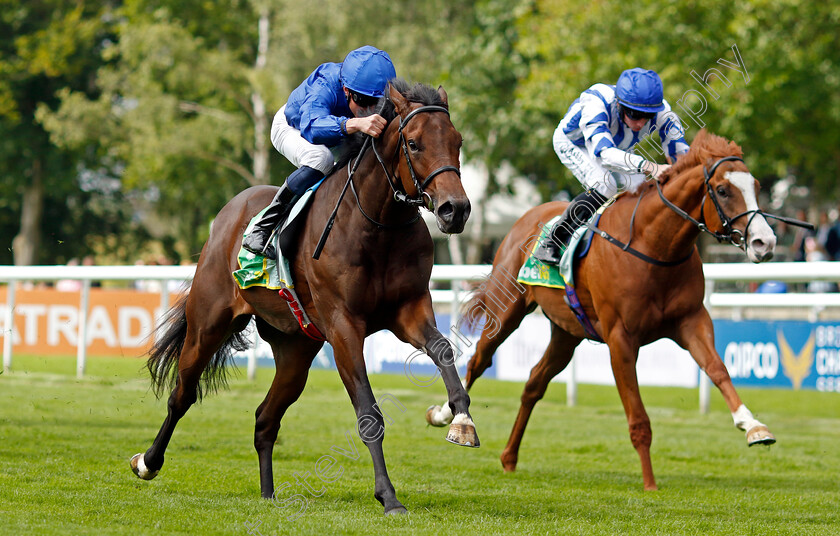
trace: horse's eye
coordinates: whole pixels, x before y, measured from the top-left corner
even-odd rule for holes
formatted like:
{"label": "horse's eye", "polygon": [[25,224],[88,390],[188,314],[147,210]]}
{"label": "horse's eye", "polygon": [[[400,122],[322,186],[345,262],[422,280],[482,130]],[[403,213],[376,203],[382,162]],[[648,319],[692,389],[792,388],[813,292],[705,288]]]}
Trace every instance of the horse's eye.
{"label": "horse's eye", "polygon": [[412,151],[417,151],[418,149],[418,147],[414,140],[412,139],[413,140],[408,140],[407,144]]}
{"label": "horse's eye", "polygon": [[726,189],[722,186],[718,186],[716,191],[719,196],[724,198],[728,196]]}

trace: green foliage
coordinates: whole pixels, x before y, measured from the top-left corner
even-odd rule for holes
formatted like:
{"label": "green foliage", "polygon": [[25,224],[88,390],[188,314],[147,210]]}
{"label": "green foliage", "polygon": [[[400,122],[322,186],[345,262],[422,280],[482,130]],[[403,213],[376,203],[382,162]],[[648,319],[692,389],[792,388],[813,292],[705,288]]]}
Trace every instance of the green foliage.
{"label": "green foliage", "polygon": [[[1,0],[0,5],[0,141],[0,205],[6,213],[0,220],[0,232],[5,238],[0,249],[0,263],[13,262],[12,238],[20,231],[21,214],[25,211],[42,214],[32,233],[24,238],[41,246],[41,262],[56,262],[66,257],[55,244],[72,244],[72,256],[89,253],[89,243],[124,227],[104,229],[97,225],[82,229],[68,229],[60,215],[65,200],[80,192],[79,173],[87,167],[87,152],[56,146],[35,118],[36,109],[52,109],[57,106],[59,92],[72,90],[93,95],[92,75],[101,62],[100,47],[111,36],[110,13],[111,1],[85,2],[58,0],[31,2]],[[102,217],[112,218],[120,211],[118,206],[102,202]],[[94,214],[80,214],[79,219],[97,221]],[[43,191],[43,197],[37,195],[24,198],[24,193]],[[77,209],[85,212],[89,206],[86,202]]]}
{"label": "green foliage", "polygon": [[[600,0],[583,5],[565,0],[434,0],[419,2],[318,0],[315,4],[283,0],[105,0],[81,2],[73,0],[0,0],[0,206],[0,232],[9,239],[0,250],[0,262],[11,262],[10,238],[18,233],[25,193],[43,176],[46,195],[40,233],[67,242],[70,236],[88,235],[77,243],[82,250],[98,243],[117,244],[140,239],[135,248],[115,247],[126,254],[142,246],[143,236],[150,232],[179,258],[195,254],[206,237],[211,219],[226,201],[247,186],[263,182],[280,184],[293,167],[269,146],[271,174],[257,172],[258,141],[266,145],[268,123],[294,87],[322,61],[341,61],[348,50],[369,43],[389,51],[401,77],[446,87],[454,121],[464,137],[463,161],[481,161],[491,172],[490,192],[498,188],[492,173],[505,161],[532,178],[547,198],[562,187],[577,191],[579,184],[559,162],[551,147],[552,132],[573,100],[594,82],[614,83],[622,70],[639,65],[657,70],[665,81],[665,96],[684,120],[689,141],[700,128],[678,104],[697,111],[701,95],[708,105],[700,120],[712,131],[740,143],[753,172],[766,185],[791,173],[822,198],[840,195],[840,52],[835,35],[840,23],[840,8],[834,3],[811,3],[800,0],[729,2],[721,0],[678,2]],[[99,213],[68,219],[65,199],[87,199],[72,210],[98,206]],[[83,186],[80,177],[93,174],[118,181],[119,189]],[[718,59],[733,62],[735,44],[747,69],[746,77],[718,63]],[[259,64],[260,19],[268,23],[267,53]],[[729,84],[712,76],[708,89],[695,80],[712,68],[721,70]],[[65,258],[47,245],[50,262]],[[259,115],[257,101],[265,102],[265,115]],[[69,228],[86,221],[87,228]]]}
{"label": "green foliage", "polygon": [[208,224],[219,208],[231,197],[254,182],[246,151],[248,140],[253,140],[253,127],[249,123],[249,97],[248,66],[239,59],[244,54],[240,38],[238,50],[221,45],[227,34],[222,29],[207,38],[190,33],[189,26],[202,31],[212,18],[201,18],[204,24],[186,25],[162,6],[145,13],[140,2],[131,2],[123,13],[132,16],[119,27],[119,39],[103,49],[103,58],[109,63],[97,72],[98,98],[92,99],[78,92],[63,91],[60,95],[62,103],[56,113],[42,107],[38,116],[60,145],[77,149],[94,149],[102,160],[118,166],[124,191],[141,190],[154,205],[136,208],[150,212],[149,218],[165,222],[156,229],[159,237],[173,236],[183,240],[183,247],[175,253],[177,258],[197,252],[207,236]]}
{"label": "green foliage", "polygon": [[[485,0],[475,4],[470,18],[465,21],[465,30],[443,45],[447,54],[440,68],[444,70],[444,82],[451,92],[450,102],[454,120],[461,130],[464,140],[463,148],[465,160],[480,161],[494,172],[505,160],[519,164],[521,170],[528,170],[527,159],[520,158],[520,146],[535,134],[533,125],[523,118],[523,110],[517,94],[519,84],[528,72],[527,60],[516,47],[520,34],[516,25],[517,19],[530,9],[532,2],[527,0],[517,2],[493,0]],[[492,179],[489,188],[494,191],[499,187]]]}
{"label": "green foliage", "polygon": [[[401,75],[434,72],[439,30],[435,27],[441,12],[455,14],[456,4],[440,1],[409,7],[380,3],[348,9],[344,2],[324,2],[319,11],[297,2],[264,2],[237,0],[215,3],[198,1],[132,0],[125,3],[117,39],[102,51],[107,64],[97,72],[96,84],[99,94],[94,100],[82,93],[65,90],[59,93],[62,104],[55,113],[43,106],[38,116],[60,146],[69,148],[95,150],[100,158],[119,166],[124,189],[152,191],[156,216],[169,224],[166,233],[182,242],[182,254],[197,253],[206,237],[209,222],[224,203],[245,187],[267,180],[253,173],[255,124],[265,120],[255,115],[254,94],[267,103],[268,122],[290,93],[320,62],[341,61],[348,50],[369,42],[390,51]],[[257,66],[258,20],[265,13],[270,30],[265,67]],[[272,162],[280,168],[271,182],[280,184],[293,167],[272,150]],[[383,31],[381,22],[384,16],[393,22]],[[323,11],[337,14],[325,20]]]}
{"label": "green foliage", "polygon": [[[747,161],[756,176],[774,178],[793,172],[802,184],[814,186],[818,192],[836,196],[840,191],[835,179],[840,171],[840,96],[840,53],[834,34],[840,20],[840,8],[831,3],[811,3],[794,0],[779,2],[754,1],[737,3],[724,1],[663,3],[646,0],[632,3],[608,0],[589,3],[586,8],[566,0],[543,0],[520,20],[521,37],[516,46],[523,56],[531,58],[529,76],[519,87],[520,107],[551,113],[551,120],[534,125],[534,138],[546,141],[542,148],[528,142],[523,148],[529,159],[558,164],[550,149],[550,133],[579,93],[596,82],[614,83],[622,70],[636,66],[651,68],[660,73],[665,87],[665,96],[686,124],[688,140],[700,129],[677,104],[682,98],[689,109],[700,110],[699,99],[689,91],[700,91],[709,105],[701,119],[711,131],[737,141],[744,148]],[[715,98],[691,76],[693,70],[700,78],[713,66],[725,74],[730,85],[713,76],[709,83],[719,97]],[[732,45],[737,46],[748,72],[749,82],[737,72],[718,64],[719,58],[735,63]]]}

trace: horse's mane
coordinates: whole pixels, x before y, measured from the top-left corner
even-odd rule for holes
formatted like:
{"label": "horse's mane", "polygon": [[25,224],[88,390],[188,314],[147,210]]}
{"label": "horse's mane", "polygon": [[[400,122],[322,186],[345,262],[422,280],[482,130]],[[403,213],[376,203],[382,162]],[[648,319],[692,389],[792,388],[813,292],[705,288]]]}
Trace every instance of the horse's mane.
{"label": "horse's mane", "polygon": [[724,138],[710,133],[705,129],[701,129],[695,137],[688,152],[679,157],[676,163],[669,168],[663,175],[662,182],[678,175],[687,169],[700,165],[711,165],[714,161],[727,156],[734,156],[743,157],[742,148],[735,143]]}
{"label": "horse's mane", "polygon": [[[427,105],[445,106],[443,101],[438,91],[427,85],[418,83],[412,85],[400,78],[395,78],[389,81],[393,87],[409,101]],[[366,136],[362,133],[355,133],[345,139],[339,147],[339,155],[337,163],[332,172],[334,172],[344,167],[359,154]],[[379,114],[389,123],[396,117],[395,107],[388,97],[387,88],[386,94],[381,98],[373,110],[381,110]]]}

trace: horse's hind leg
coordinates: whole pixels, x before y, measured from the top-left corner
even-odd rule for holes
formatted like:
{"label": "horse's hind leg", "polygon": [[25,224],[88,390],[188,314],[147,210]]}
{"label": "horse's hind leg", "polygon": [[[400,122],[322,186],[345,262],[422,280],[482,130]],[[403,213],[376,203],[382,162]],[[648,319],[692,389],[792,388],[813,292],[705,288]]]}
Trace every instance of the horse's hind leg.
{"label": "horse's hind leg", "polygon": [[299,398],[305,386],[312,361],[323,343],[305,337],[295,336],[285,336],[258,318],[257,325],[261,337],[271,345],[275,360],[276,369],[272,384],[265,398],[256,411],[254,442],[259,461],[261,494],[263,498],[272,498],[274,491],[272,459],[272,453],[280,427],[282,418],[289,406]]}
{"label": "horse's hind leg", "polygon": [[521,405],[507,444],[501,456],[501,461],[505,471],[514,471],[518,460],[518,453],[524,432],[534,407],[539,400],[543,397],[552,378],[564,370],[571,360],[575,349],[582,339],[572,336],[552,322],[551,329],[551,338],[542,358],[533,368],[521,396]]}
{"label": "horse's hind leg", "polygon": [[524,317],[535,309],[536,303],[530,303],[528,290],[516,281],[516,274],[498,266],[484,283],[464,318],[470,318],[483,312],[485,316],[481,336],[473,356],[468,363],[465,382],[468,391],[473,384],[486,370],[492,363],[492,358],[498,348],[519,326]]}
{"label": "horse's hind leg", "polygon": [[[168,414],[155,439],[149,449],[143,454],[136,454],[131,461],[131,466],[135,474],[142,479],[149,480],[155,477],[164,463],[164,454],[177,424],[192,404],[197,401],[199,381],[205,369],[217,350],[223,347],[233,333],[239,331],[248,321],[248,317],[242,317],[237,325],[233,326],[233,317],[229,307],[209,307],[198,303],[199,295],[194,284],[187,301],[186,316],[181,320],[187,323],[186,334],[177,364],[178,368],[176,384],[168,399]],[[222,374],[223,370],[214,372]]]}
{"label": "horse's hind leg", "polygon": [[696,314],[683,320],[675,338],[676,342],[690,353],[699,366],[719,389],[732,415],[736,427],[745,431],[748,445],[765,444],[770,445],[777,441],[766,425],[755,419],[750,411],[743,403],[733,385],[729,374],[714,346],[714,335],[712,322],[705,308],[701,308]]}

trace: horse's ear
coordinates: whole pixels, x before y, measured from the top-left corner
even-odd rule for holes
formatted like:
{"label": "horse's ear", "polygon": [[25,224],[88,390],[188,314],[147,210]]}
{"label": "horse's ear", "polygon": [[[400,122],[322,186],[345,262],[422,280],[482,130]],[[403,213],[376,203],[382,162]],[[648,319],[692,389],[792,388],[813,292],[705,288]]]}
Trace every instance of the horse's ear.
{"label": "horse's ear", "polygon": [[408,111],[408,101],[393,85],[389,83],[388,88],[390,101],[394,104],[396,113],[399,115],[403,115],[403,111]]}
{"label": "horse's ear", "polygon": [[438,88],[438,93],[442,100],[444,105],[448,108],[448,96],[446,92],[441,85]]}

